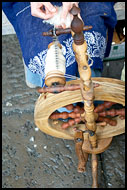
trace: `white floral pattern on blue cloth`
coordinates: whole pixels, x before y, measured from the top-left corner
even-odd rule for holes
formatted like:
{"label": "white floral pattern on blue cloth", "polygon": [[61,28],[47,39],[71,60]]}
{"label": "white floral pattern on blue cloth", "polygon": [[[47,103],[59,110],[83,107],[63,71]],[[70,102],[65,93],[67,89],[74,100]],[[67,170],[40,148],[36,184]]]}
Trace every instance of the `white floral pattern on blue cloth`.
{"label": "white floral pattern on blue cloth", "polygon": [[[90,56],[92,58],[97,57],[101,59],[102,62],[103,60],[106,48],[106,40],[101,34],[101,33],[93,31],[94,32],[85,32],[84,35],[85,39],[87,43],[87,52]],[[35,73],[39,74],[42,78],[43,80],[45,77],[45,59],[47,54],[48,48],[45,50],[44,50],[37,55],[33,58],[31,58],[29,62],[28,67],[33,73]],[[63,55],[65,56],[66,60],[66,68],[73,64],[76,60],[75,61],[75,57],[72,46],[73,40],[73,39],[71,36],[70,38],[64,41],[63,40],[62,47]]]}

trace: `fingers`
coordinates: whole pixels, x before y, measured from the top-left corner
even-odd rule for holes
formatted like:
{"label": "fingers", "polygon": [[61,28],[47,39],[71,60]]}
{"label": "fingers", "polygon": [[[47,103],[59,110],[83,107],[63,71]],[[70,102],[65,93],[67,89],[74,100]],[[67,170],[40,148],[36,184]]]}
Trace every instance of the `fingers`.
{"label": "fingers", "polygon": [[45,7],[45,13],[48,14],[51,12]]}
{"label": "fingers", "polygon": [[56,12],[56,8],[49,2],[43,2],[43,5],[47,8],[49,12],[54,13]]}
{"label": "fingers", "polygon": [[[57,12],[55,7],[49,2],[31,2],[31,15],[42,19],[48,19],[54,16],[56,13]],[[44,7],[45,5],[45,10],[43,9]]]}
{"label": "fingers", "polygon": [[78,3],[76,2],[63,2],[63,9],[61,15],[61,24],[62,28],[64,28],[65,30],[66,26],[65,22],[67,17],[67,16],[73,5],[74,3],[77,7],[78,5]]}
{"label": "fingers", "polygon": [[66,26],[65,24],[66,18],[67,16],[69,11],[71,8],[71,6],[69,4],[65,3],[63,3],[63,9],[61,15],[61,25],[65,30]]}

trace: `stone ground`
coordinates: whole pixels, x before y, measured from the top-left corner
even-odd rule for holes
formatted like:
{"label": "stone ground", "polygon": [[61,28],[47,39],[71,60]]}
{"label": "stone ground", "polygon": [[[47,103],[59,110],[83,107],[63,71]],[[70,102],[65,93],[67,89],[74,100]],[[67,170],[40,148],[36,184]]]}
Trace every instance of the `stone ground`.
{"label": "stone ground", "polygon": [[[2,126],[3,130],[2,139],[2,176],[3,174],[2,185],[3,188],[90,188],[92,183],[91,170],[91,160],[89,156],[87,167],[87,172],[82,174],[77,172],[77,158],[75,155],[75,149],[73,141],[60,139],[49,136],[40,131],[36,131],[36,127],[34,123],[34,106],[39,94],[33,89],[28,88],[25,83],[24,70],[22,62],[21,49],[20,51],[19,43],[15,34],[6,36],[2,36]],[[109,149],[103,153],[98,155],[99,162],[98,171],[98,182],[100,188],[125,188],[125,134],[114,137]],[[124,60],[111,62],[109,64],[104,62],[104,69],[103,76],[108,77],[116,78],[120,79],[122,69]]]}

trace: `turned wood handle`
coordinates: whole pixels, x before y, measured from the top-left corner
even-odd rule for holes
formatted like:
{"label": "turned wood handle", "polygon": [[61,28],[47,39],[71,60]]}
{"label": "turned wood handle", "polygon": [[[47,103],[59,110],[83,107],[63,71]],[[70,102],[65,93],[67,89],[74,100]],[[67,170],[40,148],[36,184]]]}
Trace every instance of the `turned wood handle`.
{"label": "turned wood handle", "polygon": [[113,117],[119,115],[125,117],[125,108],[121,108],[123,109],[115,110],[117,109],[113,109],[106,111],[104,111],[99,113],[98,112],[99,116],[103,116],[104,117],[108,115]]}
{"label": "turned wood handle", "polygon": [[94,112],[98,113],[103,111],[104,109],[109,108],[113,105],[117,103],[111,102],[107,102],[106,100],[103,104],[99,104],[94,110]]}
{"label": "turned wood handle", "polygon": [[70,13],[74,16],[78,15],[80,13],[80,9],[81,8],[77,7],[74,3],[70,11]]}
{"label": "turned wood handle", "polygon": [[92,154],[92,173],[93,181],[92,188],[98,188],[98,162],[97,155],[96,154]]}
{"label": "turned wood handle", "polygon": [[85,171],[85,168],[87,160],[87,155],[84,154],[82,149],[83,141],[83,132],[79,130],[78,129],[75,133],[74,138],[75,144],[75,148],[76,154],[78,158],[78,172],[82,172],[81,173]]}
{"label": "turned wood handle", "polygon": [[[64,28],[58,28],[60,29],[56,29],[56,35],[58,36],[62,34],[66,34],[71,33],[71,28],[62,29]],[[42,35],[45,36],[53,36],[53,30],[51,30],[47,32],[43,32]],[[91,27],[93,26],[84,26],[83,29],[83,31],[87,31],[93,28]]]}
{"label": "turned wood handle", "polygon": [[[65,91],[70,91],[79,90],[81,88],[80,85],[81,84],[72,84],[73,85],[58,86],[60,85],[53,87],[55,86],[47,87],[39,88],[36,90],[40,93],[48,93],[46,92],[53,93],[59,93]],[[101,86],[97,83],[93,83],[93,87],[95,88]]]}

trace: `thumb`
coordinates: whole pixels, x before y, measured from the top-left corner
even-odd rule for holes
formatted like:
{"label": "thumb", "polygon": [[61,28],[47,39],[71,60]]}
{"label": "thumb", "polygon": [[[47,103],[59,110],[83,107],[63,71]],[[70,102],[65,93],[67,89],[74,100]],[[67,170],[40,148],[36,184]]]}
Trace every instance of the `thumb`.
{"label": "thumb", "polygon": [[61,14],[61,19],[60,17],[61,21],[61,26],[65,29],[66,28],[66,24],[64,23],[66,23],[66,19],[69,12],[69,8],[67,6],[63,6]]}

